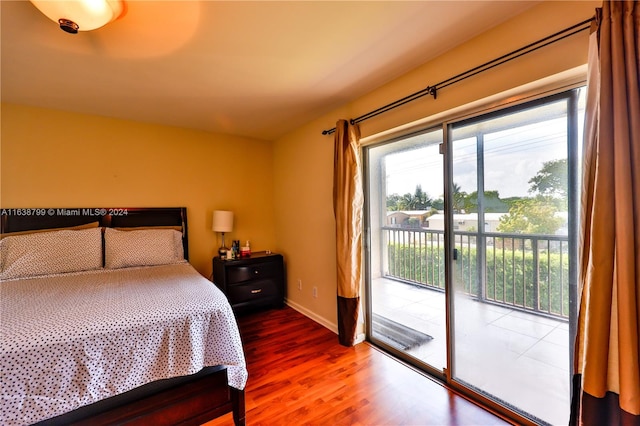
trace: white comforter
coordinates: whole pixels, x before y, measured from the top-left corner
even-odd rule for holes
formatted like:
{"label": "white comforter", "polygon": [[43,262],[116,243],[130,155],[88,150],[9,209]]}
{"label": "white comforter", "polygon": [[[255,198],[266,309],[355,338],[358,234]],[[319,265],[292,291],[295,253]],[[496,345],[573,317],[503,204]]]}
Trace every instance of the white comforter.
{"label": "white comforter", "polygon": [[247,379],[245,360],[235,317],[224,295],[187,263],[170,265],[97,271],[4,281],[0,285],[0,425],[13,425],[33,423],[129,390],[155,380],[196,373],[205,366],[228,365],[229,385],[243,390]]}

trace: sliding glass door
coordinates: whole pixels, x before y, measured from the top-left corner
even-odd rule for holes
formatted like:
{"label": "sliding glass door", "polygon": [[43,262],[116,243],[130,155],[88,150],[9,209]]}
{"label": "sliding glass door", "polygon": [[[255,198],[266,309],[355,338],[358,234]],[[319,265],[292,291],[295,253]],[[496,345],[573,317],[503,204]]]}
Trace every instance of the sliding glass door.
{"label": "sliding glass door", "polygon": [[438,128],[365,149],[368,218],[367,239],[368,336],[370,340],[488,404],[505,409],[505,413],[541,423],[566,424],[569,416],[572,343],[570,337],[574,328],[576,289],[576,212],[578,180],[577,145],[582,91],[575,90],[514,107],[460,121],[442,123]]}
{"label": "sliding glass door", "polygon": [[518,108],[450,125],[452,180],[454,257],[453,261],[452,321],[453,359],[452,378],[479,393],[538,420],[554,424],[567,424],[570,401],[570,348],[569,343],[570,261],[574,256],[569,239],[569,172],[568,161],[571,144],[569,116],[574,100],[571,93]]}
{"label": "sliding glass door", "polygon": [[441,373],[446,366],[447,347],[446,324],[444,243],[443,190],[443,161],[438,149],[442,141],[442,128],[409,136],[368,150],[368,207],[370,221],[369,288],[370,339],[391,351],[410,358],[428,368]]}

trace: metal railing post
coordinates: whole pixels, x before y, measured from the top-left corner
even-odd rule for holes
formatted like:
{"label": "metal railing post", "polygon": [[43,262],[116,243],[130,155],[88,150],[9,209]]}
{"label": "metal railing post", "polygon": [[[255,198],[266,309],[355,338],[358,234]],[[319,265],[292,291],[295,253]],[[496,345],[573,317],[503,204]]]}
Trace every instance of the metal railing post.
{"label": "metal railing post", "polygon": [[[466,293],[483,301],[563,318],[569,318],[563,303],[563,296],[567,291],[568,282],[564,278],[562,269],[568,254],[566,252],[568,237],[556,235],[532,235],[489,232],[479,235],[475,232],[458,231],[454,234],[461,239],[454,244],[460,244],[459,257],[466,251],[469,255],[472,248],[486,251],[486,238],[493,238],[494,260],[494,280],[496,280],[498,269],[496,253],[496,238],[500,238],[503,289],[501,298],[498,297],[497,289],[494,284],[494,296],[487,300],[485,280],[487,280],[486,266],[473,268],[470,256],[467,256],[467,267],[465,272],[464,258],[459,260],[455,273],[460,275],[460,282],[471,286],[474,278],[473,274],[479,274],[481,269],[483,275],[477,277],[478,287],[476,292],[470,286]],[[389,258],[389,270],[384,275],[398,280],[439,290],[444,288],[440,269],[440,241],[444,231],[423,229],[417,230],[383,226],[382,231],[388,237],[381,240],[388,242],[386,253],[394,256],[393,262]],[[553,310],[551,302],[552,274],[551,250],[547,249],[547,296],[549,306],[545,310],[541,309],[540,271],[541,265],[539,249],[541,241],[549,246],[551,241],[559,241],[559,271],[554,272],[560,281],[555,284],[559,291],[560,309]],[[522,305],[516,301],[516,261],[522,263],[523,295]],[[533,270],[530,276],[533,287],[533,295],[532,306],[528,306],[526,266],[531,265]],[[512,281],[513,302],[507,302],[506,293],[506,285],[509,279]],[[423,265],[415,251],[425,251],[425,274],[418,270]],[[438,241],[438,246],[434,248],[432,243],[429,247],[414,243],[416,238],[420,241]],[[531,240],[532,262],[527,261],[527,243]],[[511,274],[506,269],[506,260],[510,256],[512,267]],[[486,263],[486,256],[479,256],[478,262]],[[516,257],[516,247],[521,247],[522,253]],[[506,248],[507,240],[511,240],[511,249]],[[476,237],[476,242],[472,244],[471,237]]]}
{"label": "metal railing post", "polygon": [[[540,265],[539,260],[538,241],[538,237],[532,237],[533,264],[533,296],[534,310],[538,312],[540,308],[539,287],[539,275]],[[550,306],[549,309],[550,312]]]}

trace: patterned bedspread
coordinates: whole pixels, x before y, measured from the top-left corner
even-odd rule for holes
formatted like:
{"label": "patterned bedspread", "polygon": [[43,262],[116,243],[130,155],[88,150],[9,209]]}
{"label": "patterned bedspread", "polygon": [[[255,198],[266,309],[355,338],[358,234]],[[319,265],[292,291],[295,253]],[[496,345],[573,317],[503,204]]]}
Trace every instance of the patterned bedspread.
{"label": "patterned bedspread", "polygon": [[94,271],[0,282],[0,425],[15,425],[31,423],[55,416],[156,380],[195,373],[207,366],[228,365],[229,385],[243,390],[247,379],[245,360],[235,317],[224,295],[187,263],[170,265]]}

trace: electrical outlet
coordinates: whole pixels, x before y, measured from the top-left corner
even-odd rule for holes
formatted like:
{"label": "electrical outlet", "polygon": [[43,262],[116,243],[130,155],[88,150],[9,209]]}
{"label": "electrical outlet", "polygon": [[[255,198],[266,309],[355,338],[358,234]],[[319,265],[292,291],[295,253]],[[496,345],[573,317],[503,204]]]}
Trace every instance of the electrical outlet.
{"label": "electrical outlet", "polygon": [[298,290],[302,290],[302,280],[300,279],[298,279]]}
{"label": "electrical outlet", "polygon": [[315,285],[313,288],[313,297],[316,298],[318,297],[318,293],[317,288]]}

